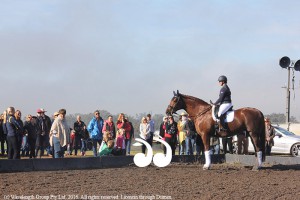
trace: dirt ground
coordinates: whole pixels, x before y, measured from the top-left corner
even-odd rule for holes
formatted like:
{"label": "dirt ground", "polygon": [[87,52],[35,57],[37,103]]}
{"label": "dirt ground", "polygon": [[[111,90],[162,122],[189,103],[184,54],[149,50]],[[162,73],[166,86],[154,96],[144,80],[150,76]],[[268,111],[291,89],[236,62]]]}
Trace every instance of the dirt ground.
{"label": "dirt ground", "polygon": [[149,166],[145,168],[137,168],[135,165],[124,168],[106,169],[84,170],[56,171],[29,172],[9,173],[0,173],[0,199],[115,199],[204,199],[299,199],[300,195],[300,165],[288,166],[274,166],[266,167],[259,171],[253,171],[251,167],[246,167],[236,164],[232,165],[228,164],[216,164],[212,165],[212,169],[207,171],[202,171],[202,165],[196,164],[185,164],[173,163],[165,168],[160,168],[153,166]]}

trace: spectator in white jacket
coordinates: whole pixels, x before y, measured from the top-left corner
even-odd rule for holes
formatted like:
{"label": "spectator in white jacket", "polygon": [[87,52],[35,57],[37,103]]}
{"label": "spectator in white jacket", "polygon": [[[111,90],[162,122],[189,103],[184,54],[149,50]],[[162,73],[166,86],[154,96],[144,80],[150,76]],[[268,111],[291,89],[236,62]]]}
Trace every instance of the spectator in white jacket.
{"label": "spectator in white jacket", "polygon": [[54,158],[63,158],[64,156],[64,151],[67,146],[70,142],[70,128],[67,123],[65,119],[66,111],[65,109],[60,109],[58,113],[59,113],[59,115],[54,121],[51,127],[50,134],[50,145],[54,147]]}
{"label": "spectator in white jacket", "polygon": [[[150,144],[151,140],[150,125],[145,117],[143,117],[140,124],[140,137],[145,140]],[[142,151],[145,155],[146,147],[143,143],[142,147]]]}

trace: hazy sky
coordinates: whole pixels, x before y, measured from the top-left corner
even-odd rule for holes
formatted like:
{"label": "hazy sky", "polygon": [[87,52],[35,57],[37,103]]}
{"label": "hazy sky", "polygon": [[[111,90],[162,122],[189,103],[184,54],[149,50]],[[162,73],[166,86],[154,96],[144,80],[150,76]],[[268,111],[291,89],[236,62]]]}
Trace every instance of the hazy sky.
{"label": "hazy sky", "polygon": [[[258,108],[265,114],[278,113],[285,113],[286,105],[286,91],[283,87],[287,85],[287,70],[279,67],[279,59],[284,56],[288,56],[293,60],[300,60],[300,1],[293,0],[251,0],[247,1],[231,0],[150,0],[49,0],[37,1],[21,0],[0,0],[0,59],[2,88],[0,109],[4,110],[9,106],[13,106],[22,111],[23,115],[34,114],[37,108],[45,108],[49,115],[60,108],[66,108],[68,113],[89,113],[97,109],[106,110],[114,114],[122,112],[132,115],[148,111],[154,114],[163,114],[172,96],[172,91],[177,89],[184,94],[195,96],[207,101],[217,99],[220,88],[216,79],[223,74],[229,78],[228,84],[231,88],[234,107],[238,108],[247,106]],[[295,71],[295,90],[291,92],[291,115],[300,119],[300,72]]]}

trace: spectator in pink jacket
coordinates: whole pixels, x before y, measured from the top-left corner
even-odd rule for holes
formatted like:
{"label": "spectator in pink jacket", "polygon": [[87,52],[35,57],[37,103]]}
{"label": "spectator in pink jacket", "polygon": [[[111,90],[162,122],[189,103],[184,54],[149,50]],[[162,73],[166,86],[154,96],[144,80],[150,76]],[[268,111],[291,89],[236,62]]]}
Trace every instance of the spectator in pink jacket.
{"label": "spectator in pink jacket", "polygon": [[113,139],[117,138],[116,137],[116,134],[115,125],[113,121],[113,117],[110,115],[109,115],[107,120],[104,123],[102,131],[103,135],[106,131],[109,131],[112,138]]}
{"label": "spectator in pink jacket", "polygon": [[125,130],[122,128],[117,131],[116,144],[116,152],[119,152],[116,154],[126,155],[125,144],[125,138],[124,136]]}

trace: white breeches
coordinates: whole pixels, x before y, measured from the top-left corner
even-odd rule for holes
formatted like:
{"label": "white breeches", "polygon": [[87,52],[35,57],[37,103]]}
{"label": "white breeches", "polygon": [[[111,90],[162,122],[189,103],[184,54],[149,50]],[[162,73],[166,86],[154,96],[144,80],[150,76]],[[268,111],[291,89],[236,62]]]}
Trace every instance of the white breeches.
{"label": "white breeches", "polygon": [[218,113],[218,117],[219,117],[227,111],[232,105],[232,103],[224,103],[220,105]]}

